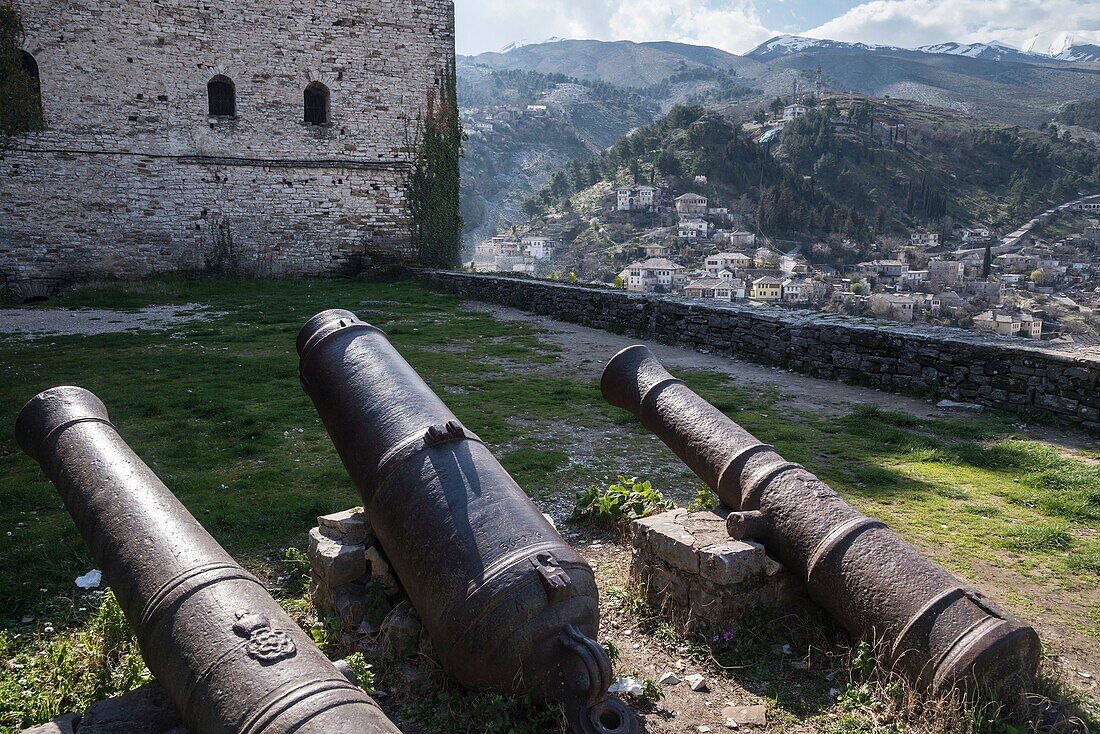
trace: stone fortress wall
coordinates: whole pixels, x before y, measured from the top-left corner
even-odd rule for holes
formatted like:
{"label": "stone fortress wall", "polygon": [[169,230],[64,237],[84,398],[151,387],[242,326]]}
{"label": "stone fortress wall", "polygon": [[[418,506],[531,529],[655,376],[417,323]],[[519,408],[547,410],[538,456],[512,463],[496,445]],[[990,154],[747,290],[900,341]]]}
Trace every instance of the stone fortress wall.
{"label": "stone fortress wall", "polygon": [[[27,32],[25,49],[38,65],[45,129],[22,137],[0,160],[0,282],[40,278],[138,277],[152,272],[204,268],[215,249],[231,242],[244,268],[267,274],[328,273],[356,266],[364,254],[410,255],[412,246],[404,193],[410,158],[408,142],[433,86],[454,58],[454,9],[451,0],[327,0],[276,4],[262,0],[14,0]],[[235,116],[209,117],[207,83],[214,77],[227,77],[235,89]],[[330,95],[328,124],[305,123],[304,91],[312,82],[322,83]]]}
{"label": "stone fortress wall", "polygon": [[1100,435],[1100,350],[1016,340],[943,327],[912,327],[816,312],[715,302],[568,285],[527,279],[444,271],[425,271],[421,277],[438,289],[477,300],[512,306],[574,323],[762,363],[777,365],[820,378],[841,380],[886,389],[946,396],[1060,424],[1073,424]]}

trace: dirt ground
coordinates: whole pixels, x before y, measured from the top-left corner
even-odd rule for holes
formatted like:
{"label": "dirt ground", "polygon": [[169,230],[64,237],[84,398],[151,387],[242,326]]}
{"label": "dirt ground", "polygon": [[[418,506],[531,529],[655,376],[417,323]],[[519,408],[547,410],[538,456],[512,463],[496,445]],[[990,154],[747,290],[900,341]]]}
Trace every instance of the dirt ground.
{"label": "dirt ground", "polygon": [[149,307],[133,312],[87,309],[0,309],[0,341],[18,338],[30,338],[59,335],[83,335],[88,336],[139,330],[154,330],[209,318],[206,305],[190,304]]}

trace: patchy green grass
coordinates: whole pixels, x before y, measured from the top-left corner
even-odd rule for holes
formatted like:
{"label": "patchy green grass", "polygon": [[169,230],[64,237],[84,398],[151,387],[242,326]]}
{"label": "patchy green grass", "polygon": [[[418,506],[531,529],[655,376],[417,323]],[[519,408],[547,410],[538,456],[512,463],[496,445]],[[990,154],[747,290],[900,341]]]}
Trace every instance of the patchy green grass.
{"label": "patchy green grass", "polygon": [[[0,701],[32,688],[36,702],[0,709],[0,731],[29,725],[92,698],[130,687],[142,679],[128,643],[103,626],[101,604],[74,588],[73,579],[95,565],[52,487],[16,445],[11,427],[22,404],[40,390],[60,384],[81,384],[103,398],[123,436],[217,539],[246,566],[268,578],[277,569],[276,594],[324,647],[330,633],[324,621],[310,618],[303,597],[301,560],[284,549],[302,545],[315,516],[356,504],[356,496],[312,407],[298,384],[294,336],[308,317],[325,308],[349,308],[386,331],[399,350],[467,425],[485,439],[524,488],[544,504],[569,507],[584,487],[606,485],[622,473],[646,476],[668,497],[686,505],[695,497],[698,481],[628,415],[604,404],[594,381],[564,371],[560,351],[529,327],[463,308],[458,300],[411,284],[317,281],[267,283],[162,279],[81,289],[48,307],[138,309],[151,304],[199,303],[207,307],[208,319],[158,331],[83,337],[49,337],[0,343],[0,658]],[[1022,613],[1051,590],[1095,595],[1100,569],[1100,468],[1061,455],[1045,443],[1017,435],[1011,423],[995,416],[929,419],[865,408],[840,419],[788,410],[777,392],[734,388],[723,374],[699,372],[680,375],[697,391],[787,457],[806,465],[868,514],[880,517],[951,569],[974,579],[983,563],[1044,580],[1031,588],[1005,588],[1001,598]],[[518,715],[513,703],[448,696],[444,715],[460,730],[471,706],[501,726],[519,731],[543,714]],[[1100,609],[1088,603],[1061,611],[1065,624],[1085,636],[1100,637]],[[68,659],[90,673],[66,683],[47,671],[65,669],[54,657],[82,645],[86,651]],[[408,714],[419,719],[437,715],[412,705]]]}

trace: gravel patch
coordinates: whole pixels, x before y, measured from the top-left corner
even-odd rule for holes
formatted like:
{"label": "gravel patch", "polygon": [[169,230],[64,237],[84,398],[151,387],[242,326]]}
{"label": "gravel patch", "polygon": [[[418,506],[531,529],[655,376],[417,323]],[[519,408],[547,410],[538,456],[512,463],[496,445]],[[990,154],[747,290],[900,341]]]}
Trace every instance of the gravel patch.
{"label": "gravel patch", "polygon": [[0,309],[0,340],[9,341],[50,336],[81,335],[88,336],[135,331],[160,330],[186,323],[207,320],[219,314],[207,310],[209,306],[189,302],[189,304],[148,307],[135,312],[89,309],[66,310],[62,309]]}

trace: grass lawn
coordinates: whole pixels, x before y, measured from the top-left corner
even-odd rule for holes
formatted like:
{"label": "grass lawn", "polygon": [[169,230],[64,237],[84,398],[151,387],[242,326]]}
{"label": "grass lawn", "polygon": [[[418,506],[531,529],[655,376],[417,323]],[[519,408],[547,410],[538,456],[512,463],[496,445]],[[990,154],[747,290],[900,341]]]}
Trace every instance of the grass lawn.
{"label": "grass lawn", "polygon": [[[300,582],[283,558],[287,547],[302,547],[317,515],[353,506],[357,498],[311,405],[298,384],[294,336],[308,317],[325,308],[348,308],[386,331],[393,343],[466,424],[484,438],[521,485],[556,517],[565,516],[577,491],[624,473],[644,476],[682,505],[693,499],[698,481],[628,416],[602,403],[596,382],[562,369],[560,350],[527,326],[464,309],[459,301],[409,283],[310,281],[272,283],[166,279],[81,289],[48,307],[134,309],[155,304],[204,303],[207,318],[153,332],[0,340],[0,660],[0,731],[14,731],[141,682],[144,674],[117,614],[94,595],[81,594],[72,580],[95,566],[52,486],[15,444],[12,424],[23,403],[40,390],[62,384],[79,384],[101,396],[125,439],[223,545],[247,567],[267,578],[289,604],[300,604]],[[736,388],[725,375],[703,372],[685,375],[690,385],[757,435],[818,474],[868,514],[881,518],[944,565],[983,587],[1020,615],[1058,634],[1056,643],[1089,663],[1100,658],[1100,466],[1060,453],[1042,442],[1023,436],[1006,420],[994,417],[928,419],[864,409],[839,419],[781,410],[782,395]],[[817,729],[816,713],[798,717]]]}

